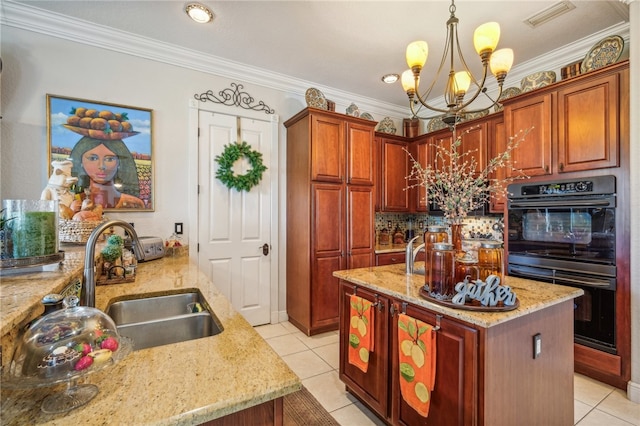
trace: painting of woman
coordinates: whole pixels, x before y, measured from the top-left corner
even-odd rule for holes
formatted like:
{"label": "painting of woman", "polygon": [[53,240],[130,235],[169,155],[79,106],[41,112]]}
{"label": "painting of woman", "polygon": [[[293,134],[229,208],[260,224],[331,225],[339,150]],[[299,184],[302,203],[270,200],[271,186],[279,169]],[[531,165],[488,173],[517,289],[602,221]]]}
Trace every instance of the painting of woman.
{"label": "painting of woman", "polygon": [[79,140],[72,150],[70,156],[73,162],[72,176],[78,176],[80,182],[86,182],[88,177],[89,198],[96,204],[100,204],[105,208],[126,208],[130,209],[145,208],[144,202],[139,198],[139,182],[135,163],[132,155],[122,140],[101,140],[85,136]]}
{"label": "painting of woman", "polygon": [[114,210],[153,211],[155,207],[153,178],[152,135],[152,110],[116,104],[111,104],[75,98],[65,98],[53,95],[47,95],[47,119],[49,142],[49,161],[71,160],[72,165],[71,176],[78,179],[73,190],[81,199],[87,198],[103,207],[105,211]]}

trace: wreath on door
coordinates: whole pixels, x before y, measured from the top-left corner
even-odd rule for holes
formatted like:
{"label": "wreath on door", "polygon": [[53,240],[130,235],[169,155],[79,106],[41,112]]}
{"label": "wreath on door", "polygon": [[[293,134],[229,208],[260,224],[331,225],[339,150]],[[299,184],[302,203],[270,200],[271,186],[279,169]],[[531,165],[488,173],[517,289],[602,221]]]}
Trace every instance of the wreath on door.
{"label": "wreath on door", "polygon": [[[231,144],[225,146],[222,154],[215,157],[215,161],[218,163],[219,167],[216,173],[217,178],[230,189],[234,188],[239,191],[250,191],[251,188],[259,184],[262,178],[263,172],[267,170],[262,161],[262,153],[251,149],[253,148],[244,141]],[[242,157],[246,158],[251,166],[251,168],[247,173],[240,175],[235,174],[233,170],[234,163]]]}

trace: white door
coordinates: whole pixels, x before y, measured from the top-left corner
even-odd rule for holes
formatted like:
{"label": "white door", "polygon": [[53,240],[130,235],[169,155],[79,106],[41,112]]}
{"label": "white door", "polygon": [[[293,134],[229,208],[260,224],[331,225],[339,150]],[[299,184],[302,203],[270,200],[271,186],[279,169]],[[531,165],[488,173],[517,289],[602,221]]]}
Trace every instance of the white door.
{"label": "white door", "polygon": [[[200,269],[208,274],[213,283],[232,303],[233,307],[243,315],[253,326],[270,323],[271,311],[271,237],[270,232],[272,195],[270,169],[264,172],[260,184],[251,188],[249,192],[228,188],[215,177],[218,167],[215,157],[223,152],[224,146],[239,141],[246,141],[252,149],[261,153],[263,164],[269,166],[272,143],[271,122],[233,116],[201,110],[199,114],[199,183],[200,187],[198,199],[198,260]],[[234,164],[235,174],[245,174],[251,167],[243,157]]]}

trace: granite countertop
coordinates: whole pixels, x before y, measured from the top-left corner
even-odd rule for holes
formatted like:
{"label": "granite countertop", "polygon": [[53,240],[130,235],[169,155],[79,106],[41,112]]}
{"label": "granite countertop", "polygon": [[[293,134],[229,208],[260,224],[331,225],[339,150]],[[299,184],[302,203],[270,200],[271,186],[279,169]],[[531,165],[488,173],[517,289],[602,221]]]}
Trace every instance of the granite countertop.
{"label": "granite countertop", "polygon": [[[26,390],[2,390],[2,410],[0,423],[4,425],[41,424],[129,424],[184,425],[199,424],[291,393],[301,388],[301,381],[243,317],[233,309],[230,303],[187,256],[170,257],[139,264],[136,282],[114,285],[98,286],[96,290],[96,307],[104,310],[109,301],[129,295],[149,293],[167,294],[192,289],[200,290],[225,329],[222,333],[211,337],[135,351],[115,366],[87,376],[82,381],[98,385],[100,393],[86,405],[64,414],[50,415],[40,412],[41,401],[52,392],[64,389],[64,385]],[[82,260],[77,268],[66,267],[50,276],[46,273],[3,279],[1,285],[2,331],[10,329],[39,310],[39,300],[45,293],[61,290],[67,284],[60,274],[70,279],[82,272]],[[20,296],[12,290],[17,286],[22,286],[24,296]]]}
{"label": "granite countertop", "polygon": [[393,253],[400,252],[404,252],[406,249],[406,244],[389,244],[385,245],[377,244],[374,249],[375,254]]}
{"label": "granite countertop", "polygon": [[[335,277],[376,291],[382,294],[388,295],[454,318],[482,327],[487,328],[512,320],[580,296],[584,293],[582,289],[546,283],[514,277],[505,277],[505,282],[516,295],[520,306],[511,311],[491,312],[483,312],[451,308],[430,302],[420,296],[419,289],[425,285],[425,276],[420,274],[405,275],[405,263],[392,265],[337,271],[333,273]],[[416,262],[416,269],[424,268],[424,262]]]}

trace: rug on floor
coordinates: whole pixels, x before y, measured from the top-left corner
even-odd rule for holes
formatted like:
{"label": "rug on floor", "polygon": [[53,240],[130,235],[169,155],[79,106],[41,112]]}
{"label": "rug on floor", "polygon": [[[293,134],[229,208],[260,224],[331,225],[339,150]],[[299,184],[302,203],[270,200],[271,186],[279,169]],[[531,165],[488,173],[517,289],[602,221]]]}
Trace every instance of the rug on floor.
{"label": "rug on floor", "polygon": [[303,386],[301,390],[287,395],[283,397],[284,426],[340,426],[340,424],[328,413],[311,393]]}

